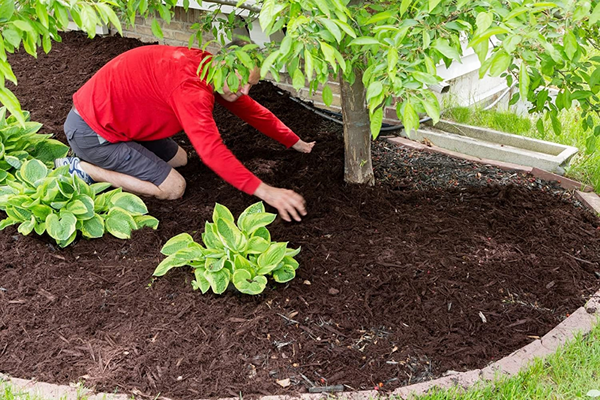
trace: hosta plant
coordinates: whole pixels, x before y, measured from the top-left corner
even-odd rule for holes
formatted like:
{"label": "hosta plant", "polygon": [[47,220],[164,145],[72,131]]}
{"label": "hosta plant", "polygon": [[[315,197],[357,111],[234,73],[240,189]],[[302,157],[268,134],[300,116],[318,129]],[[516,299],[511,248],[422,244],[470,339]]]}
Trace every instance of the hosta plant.
{"label": "hosta plant", "polygon": [[48,166],[52,165],[54,159],[63,157],[67,154],[69,147],[60,142],[49,138],[53,135],[47,134],[37,134],[38,130],[41,128],[42,124],[29,121],[29,112],[23,112],[26,122],[22,126],[13,115],[6,118],[6,108],[2,107],[0,110],[0,183],[10,180],[14,180],[14,172],[19,169],[24,161],[31,159],[38,159]]}
{"label": "hosta plant", "polygon": [[159,264],[154,273],[155,276],[162,276],[172,268],[188,265],[194,269],[195,280],[191,281],[193,288],[205,293],[210,289],[217,294],[223,293],[231,283],[242,293],[254,295],[262,293],[268,282],[267,278],[271,276],[275,282],[282,283],[292,280],[299,265],[294,258],[301,250],[287,247],[288,242],[273,242],[266,227],[277,218],[275,214],[265,212],[264,204],[260,202],[252,205],[242,212],[236,221],[228,208],[217,203],[213,213],[213,222],[206,222],[202,239],[204,246],[198,243],[187,233],[180,234],[167,241],[160,251],[168,257]]}
{"label": "hosta plant", "polygon": [[123,193],[120,188],[105,193],[101,193],[111,185],[107,183],[96,183],[89,185],[79,178],[68,173],[68,165],[54,170],[49,170],[42,161],[35,160],[26,160],[15,174],[15,180],[8,180],[4,186],[0,186],[0,208],[8,216],[0,222],[0,231],[9,225],[19,224],[18,232],[26,236],[34,230],[39,236],[46,232],[62,247],[69,245],[76,237],[79,230],[84,238],[100,238],[106,231],[114,236],[123,239],[129,238],[133,230],[146,226],[156,228],[159,220],[147,214],[147,207],[139,197],[129,193]]}

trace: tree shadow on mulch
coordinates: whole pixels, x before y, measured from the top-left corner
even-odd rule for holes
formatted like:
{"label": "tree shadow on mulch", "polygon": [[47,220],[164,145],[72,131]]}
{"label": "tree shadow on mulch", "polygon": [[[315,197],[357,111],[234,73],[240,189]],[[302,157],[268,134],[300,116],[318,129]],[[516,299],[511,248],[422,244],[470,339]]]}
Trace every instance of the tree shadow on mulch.
{"label": "tree shadow on mulch", "polygon": [[[374,188],[343,184],[343,146],[340,127],[305,110],[267,82],[253,88],[252,96],[270,109],[306,141],[318,141],[311,155],[284,149],[219,107],[214,113],[225,142],[244,164],[269,184],[294,189],[306,197],[309,213],[301,223],[275,222],[270,228],[273,239],[302,247],[296,279],[285,285],[271,283],[261,296],[248,296],[230,292],[220,296],[192,291],[190,269],[180,268],[155,281],[151,274],[162,258],[158,250],[171,236],[188,231],[198,242],[206,220],[210,219],[215,202],[227,205],[235,215],[257,200],[228,186],[203,165],[183,135],[176,138],[190,153],[190,163],[181,170],[189,185],[182,200],[167,202],[148,200],[149,212],[161,221],[158,230],[143,229],[126,242],[109,236],[95,240],[80,240],[61,251],[47,237],[19,236],[14,226],[0,232],[0,371],[18,377],[65,384],[81,380],[101,391],[134,393],[140,397],[162,395],[176,399],[303,392],[312,385],[343,385],[348,390],[369,389],[382,383],[384,390],[437,377],[446,371],[480,368],[543,335],[578,307],[600,286],[594,274],[600,270],[600,221],[575,202],[569,192],[532,177],[444,156],[397,148],[381,140],[372,144],[378,184]],[[141,44],[135,40],[112,37],[90,41],[78,33],[68,33],[50,53],[35,60],[24,53],[9,57],[20,82],[15,92],[31,115],[64,142],[61,126],[71,105],[71,95],[90,75],[116,54]]]}

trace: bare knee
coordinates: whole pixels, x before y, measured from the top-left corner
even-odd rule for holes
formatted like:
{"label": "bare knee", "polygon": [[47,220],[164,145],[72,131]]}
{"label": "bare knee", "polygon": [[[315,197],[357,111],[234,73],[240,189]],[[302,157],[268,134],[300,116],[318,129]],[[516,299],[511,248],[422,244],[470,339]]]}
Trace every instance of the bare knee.
{"label": "bare knee", "polygon": [[160,199],[167,200],[174,200],[178,199],[182,197],[185,191],[186,187],[186,182],[184,178],[177,171],[173,169],[163,183],[159,187],[159,192],[156,197]]}
{"label": "bare knee", "polygon": [[168,164],[175,168],[180,167],[187,165],[188,161],[188,156],[185,150],[183,150],[180,146],[175,156],[170,160],[169,159]]}

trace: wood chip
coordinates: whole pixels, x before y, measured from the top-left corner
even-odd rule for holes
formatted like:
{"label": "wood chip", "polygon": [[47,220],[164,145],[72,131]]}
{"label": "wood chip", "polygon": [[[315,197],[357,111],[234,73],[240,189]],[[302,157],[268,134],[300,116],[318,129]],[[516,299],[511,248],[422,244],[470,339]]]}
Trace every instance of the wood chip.
{"label": "wood chip", "polygon": [[280,385],[280,386],[286,388],[284,387],[289,387],[291,383],[289,378],[285,378],[287,379],[280,380],[276,380],[276,383]]}
{"label": "wood chip", "polygon": [[487,319],[484,314],[480,311],[479,313],[479,317],[480,317],[483,323],[487,323]]}

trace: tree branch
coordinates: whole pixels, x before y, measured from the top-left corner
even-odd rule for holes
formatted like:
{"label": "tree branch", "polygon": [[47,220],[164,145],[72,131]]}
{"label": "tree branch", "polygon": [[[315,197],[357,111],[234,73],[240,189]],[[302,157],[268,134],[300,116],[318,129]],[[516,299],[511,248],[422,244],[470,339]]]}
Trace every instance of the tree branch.
{"label": "tree branch", "polygon": [[218,4],[223,5],[231,6],[235,8],[239,8],[258,13],[261,11],[261,8],[250,5],[244,3],[238,6],[237,1],[233,0],[205,0],[205,2]]}

